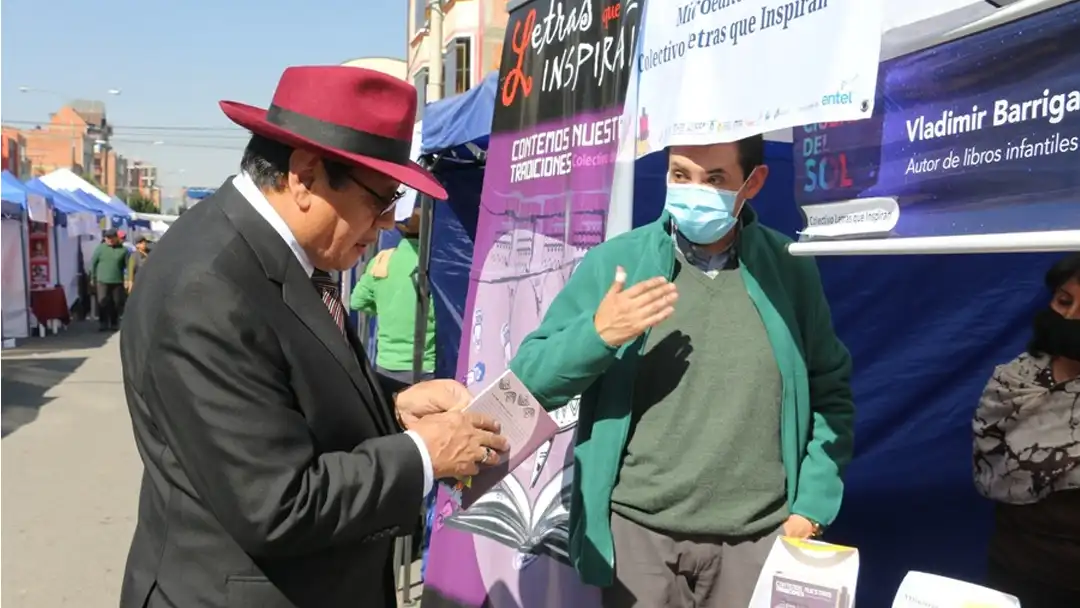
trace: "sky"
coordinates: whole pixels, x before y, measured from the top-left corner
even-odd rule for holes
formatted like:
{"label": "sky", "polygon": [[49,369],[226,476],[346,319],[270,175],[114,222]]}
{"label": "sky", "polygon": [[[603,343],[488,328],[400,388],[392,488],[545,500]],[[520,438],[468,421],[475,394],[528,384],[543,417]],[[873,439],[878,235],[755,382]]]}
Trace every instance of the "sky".
{"label": "sky", "polygon": [[[269,103],[282,70],[291,65],[337,64],[363,56],[405,57],[407,4],[404,0],[321,0],[309,3],[280,0],[186,0],[182,1],[100,0],[90,3],[67,0],[4,0],[0,25],[0,112],[3,123],[24,129],[43,122],[71,97],[105,101],[108,121],[114,125],[113,145],[120,154],[157,165],[165,198],[177,197],[182,187],[216,187],[237,169],[246,134],[222,115],[217,102],[225,98],[264,107]],[[19,87],[30,87],[35,92],[23,93]]]}

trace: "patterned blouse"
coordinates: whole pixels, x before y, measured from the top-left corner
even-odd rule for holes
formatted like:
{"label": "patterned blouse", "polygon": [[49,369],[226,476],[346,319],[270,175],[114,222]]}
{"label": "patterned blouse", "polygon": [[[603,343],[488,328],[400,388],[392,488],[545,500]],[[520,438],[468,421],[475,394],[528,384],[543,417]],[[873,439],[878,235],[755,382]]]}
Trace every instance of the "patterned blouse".
{"label": "patterned blouse", "polygon": [[996,369],[981,398],[973,420],[975,483],[981,494],[994,500],[1012,504],[1029,504],[1040,500],[1055,491],[1080,488],[1080,377],[1061,383],[1054,382],[1049,357],[1025,354]]}

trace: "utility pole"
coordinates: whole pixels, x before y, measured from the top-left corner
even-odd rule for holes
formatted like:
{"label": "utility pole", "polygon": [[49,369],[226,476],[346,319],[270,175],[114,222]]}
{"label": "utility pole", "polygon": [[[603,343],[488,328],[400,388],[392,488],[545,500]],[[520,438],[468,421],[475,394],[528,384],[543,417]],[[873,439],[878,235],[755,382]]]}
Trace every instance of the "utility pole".
{"label": "utility pole", "polygon": [[430,12],[429,23],[429,30],[427,38],[429,58],[429,69],[426,100],[428,104],[442,99],[444,89],[443,66],[443,23],[442,0],[428,0]]}

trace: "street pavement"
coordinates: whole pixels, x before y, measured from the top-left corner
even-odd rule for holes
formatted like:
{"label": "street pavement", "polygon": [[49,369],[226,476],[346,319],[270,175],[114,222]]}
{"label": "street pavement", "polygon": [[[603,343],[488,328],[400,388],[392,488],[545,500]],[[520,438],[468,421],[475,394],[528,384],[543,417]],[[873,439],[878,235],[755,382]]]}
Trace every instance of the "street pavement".
{"label": "street pavement", "polygon": [[[17,348],[2,351],[0,470],[3,556],[0,601],[5,608],[117,607],[125,558],[135,523],[141,464],[134,445],[123,392],[117,334],[97,333],[96,324],[82,323],[58,336],[31,339]],[[412,567],[412,598],[420,596],[418,561]]]}

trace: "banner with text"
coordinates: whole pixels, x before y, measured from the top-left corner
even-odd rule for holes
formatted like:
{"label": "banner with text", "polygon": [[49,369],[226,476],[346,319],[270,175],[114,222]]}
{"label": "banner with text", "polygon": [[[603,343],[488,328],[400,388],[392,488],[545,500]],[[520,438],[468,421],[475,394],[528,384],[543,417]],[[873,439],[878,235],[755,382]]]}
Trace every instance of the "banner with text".
{"label": "banner with text", "polygon": [[628,92],[628,111],[636,112],[636,156],[672,145],[691,145],[733,141],[749,136],[815,122],[859,119],[870,116],[873,108],[881,39],[882,0],[676,0],[648,3],[643,17],[635,83],[637,99],[634,109],[629,107],[635,92]]}
{"label": "banner with text", "polygon": [[[465,317],[469,322],[459,351],[458,376],[476,394],[508,367],[522,338],[537,327],[550,302],[561,289],[585,252],[604,239],[623,96],[627,85],[640,10],[639,0],[536,0],[512,12],[508,22],[484,180]],[[467,510],[458,509],[443,488],[438,496],[422,601],[425,608],[493,606],[537,607],[598,606],[599,590],[584,586],[570,564],[568,520],[577,406],[576,399],[552,414],[562,431]]]}
{"label": "banner with text", "polygon": [[870,119],[854,122],[814,124],[795,129],[796,197],[806,218],[805,238],[962,236],[1080,229],[1080,43],[1080,3],[1072,3],[951,42],[881,63],[876,109]]}

